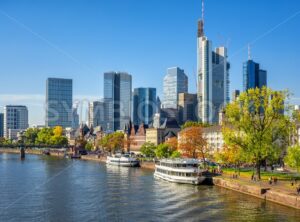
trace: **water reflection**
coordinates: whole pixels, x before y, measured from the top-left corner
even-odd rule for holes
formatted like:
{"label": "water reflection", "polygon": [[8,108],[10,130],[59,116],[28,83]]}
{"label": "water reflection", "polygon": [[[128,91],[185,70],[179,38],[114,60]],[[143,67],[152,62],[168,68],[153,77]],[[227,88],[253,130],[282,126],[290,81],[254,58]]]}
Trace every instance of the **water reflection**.
{"label": "water reflection", "polygon": [[221,188],[210,186],[179,185],[160,180],[154,180],[152,171],[135,168],[125,168],[77,160],[65,160],[48,157],[26,155],[26,161],[21,162],[18,155],[0,154],[0,221],[297,221],[300,216],[299,211],[271,203],[267,203],[262,200]]}

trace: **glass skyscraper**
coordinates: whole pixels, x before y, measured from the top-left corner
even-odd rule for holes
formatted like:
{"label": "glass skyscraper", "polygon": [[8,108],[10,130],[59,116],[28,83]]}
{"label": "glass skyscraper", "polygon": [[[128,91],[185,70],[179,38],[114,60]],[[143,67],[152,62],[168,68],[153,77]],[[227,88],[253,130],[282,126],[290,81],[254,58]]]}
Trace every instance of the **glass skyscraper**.
{"label": "glass skyscraper", "polygon": [[156,98],[156,89],[154,88],[135,88],[133,94],[133,121],[134,125],[139,125],[142,123],[148,125],[152,122],[153,118],[153,116],[155,113],[157,109]]}
{"label": "glass skyscraper", "polygon": [[260,69],[260,64],[253,61],[254,60],[249,59],[248,61],[243,64],[243,85],[244,91],[246,91],[251,88],[260,88],[264,86],[267,86],[267,71],[263,70]]}
{"label": "glass skyscraper", "polygon": [[0,113],[0,138],[3,137],[4,137],[4,114],[2,113]]}
{"label": "glass skyscraper", "polygon": [[73,94],[72,79],[50,78],[48,78],[46,82],[46,126],[49,127],[61,126],[64,128],[68,127],[72,127],[72,112]]}
{"label": "glass skyscraper", "polygon": [[107,122],[107,130],[120,130],[124,129],[131,119],[132,83],[132,77],[130,74],[123,72],[105,72],[104,75],[104,102],[106,103],[105,107],[105,115]]}
{"label": "glass skyscraper", "polygon": [[186,74],[185,75],[184,70],[177,67],[168,68],[166,76],[164,77],[163,88],[164,99],[163,102],[163,108],[170,108],[177,109],[178,103],[178,94],[181,93],[187,93],[188,91],[188,78]]}
{"label": "glass skyscraper", "polygon": [[224,47],[217,47],[214,52],[212,49],[212,43],[204,34],[204,24],[201,19],[198,23],[197,50],[197,78],[198,116],[199,121],[206,123],[218,123],[219,112],[229,101],[229,73],[230,65],[227,61],[227,49]]}

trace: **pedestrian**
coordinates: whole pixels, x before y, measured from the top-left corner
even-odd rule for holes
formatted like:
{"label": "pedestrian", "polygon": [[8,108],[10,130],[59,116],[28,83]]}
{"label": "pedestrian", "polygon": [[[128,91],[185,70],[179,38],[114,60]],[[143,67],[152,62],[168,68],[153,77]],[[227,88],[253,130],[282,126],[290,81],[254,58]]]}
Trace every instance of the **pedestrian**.
{"label": "pedestrian", "polygon": [[300,193],[300,186],[299,185],[296,189],[297,191],[298,196]]}
{"label": "pedestrian", "polygon": [[269,185],[272,185],[272,177],[269,177]]}
{"label": "pedestrian", "polygon": [[277,183],[277,179],[278,181],[277,177],[274,177],[274,185],[278,184]]}
{"label": "pedestrian", "polygon": [[251,177],[252,182],[254,179],[254,172]]}

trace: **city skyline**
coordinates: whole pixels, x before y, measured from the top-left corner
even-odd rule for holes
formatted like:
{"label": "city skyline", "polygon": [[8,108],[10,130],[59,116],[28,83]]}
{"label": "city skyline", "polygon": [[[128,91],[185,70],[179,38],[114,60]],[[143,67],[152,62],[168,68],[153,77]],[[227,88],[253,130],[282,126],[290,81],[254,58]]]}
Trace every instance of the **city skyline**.
{"label": "city skyline", "polygon": [[[155,87],[160,98],[162,94],[162,81],[167,67],[178,66],[185,70],[189,78],[189,93],[196,93],[196,29],[197,21],[201,16],[201,1],[171,1],[158,1],[144,2],[139,4],[135,1],[124,1],[117,4],[102,1],[85,7],[80,14],[85,16],[77,27],[76,16],[73,12],[79,9],[82,3],[59,3],[69,7],[70,18],[58,12],[58,17],[48,20],[49,25],[57,28],[45,31],[40,22],[33,20],[34,16],[41,16],[43,22],[49,17],[52,10],[56,10],[55,3],[26,4],[21,10],[8,2],[1,5],[1,17],[0,22],[6,34],[0,37],[0,43],[5,53],[0,54],[1,61],[0,66],[1,77],[6,84],[0,87],[0,112],[3,112],[3,105],[15,104],[28,105],[30,124],[44,124],[44,106],[45,96],[44,81],[51,76],[63,78],[72,78],[74,82],[74,99],[85,98],[91,101],[103,98],[102,89],[103,72],[110,70],[123,70],[132,74],[133,78],[133,88],[140,87]],[[280,90],[289,88],[295,97],[300,97],[300,92],[297,88],[297,52],[299,47],[296,43],[300,33],[298,29],[300,4],[296,1],[292,1],[283,9],[280,5],[280,1],[265,2],[255,1],[240,3],[233,1],[219,2],[206,0],[205,5],[205,32],[214,45],[223,45],[230,39],[228,49],[229,60],[231,64],[230,78],[231,82],[230,93],[236,89],[242,89],[243,81],[242,69],[243,63],[247,58],[247,43],[251,44],[253,59],[263,65],[262,69],[268,70],[268,86]],[[121,11],[125,6],[130,12],[132,4],[136,5],[135,9],[138,13],[131,16],[121,13],[112,17],[107,13],[94,15],[96,9]],[[169,18],[163,17],[164,22],[158,25],[158,20],[170,6],[174,12]],[[113,37],[115,33],[121,31],[124,36],[123,40]],[[71,34],[76,33],[77,28],[82,34],[83,40]],[[247,10],[242,10],[244,14],[233,15],[240,11],[241,3]],[[147,17],[147,7],[152,7],[152,16]],[[184,16],[177,18],[176,13],[184,10]],[[223,27],[218,24],[220,17],[227,26]],[[284,71],[284,76],[290,76],[281,82],[280,77]],[[112,25],[112,29],[103,24],[104,20]],[[91,31],[86,33],[90,36],[101,37],[97,38],[85,36],[83,31]],[[103,30],[94,30],[98,23]],[[58,36],[54,34],[59,33],[63,28],[67,30]],[[108,52],[119,48],[118,54]],[[143,25],[151,27],[150,33]],[[82,43],[75,48],[77,40]],[[260,22],[266,15],[269,19]],[[107,39],[103,37],[102,32],[108,35]],[[266,6],[273,10],[265,11]],[[62,18],[63,24],[57,24]],[[131,37],[139,33],[138,38]],[[125,34],[123,26],[128,29]],[[245,27],[244,31],[237,27]],[[120,22],[120,16],[125,20]],[[155,36],[156,31],[161,35]],[[85,23],[90,25],[84,28]],[[69,45],[67,40],[72,40]],[[280,64],[275,63],[280,59]],[[144,54],[144,50],[150,53]],[[158,50],[160,55],[157,59]],[[237,16],[240,21],[236,21]]]}

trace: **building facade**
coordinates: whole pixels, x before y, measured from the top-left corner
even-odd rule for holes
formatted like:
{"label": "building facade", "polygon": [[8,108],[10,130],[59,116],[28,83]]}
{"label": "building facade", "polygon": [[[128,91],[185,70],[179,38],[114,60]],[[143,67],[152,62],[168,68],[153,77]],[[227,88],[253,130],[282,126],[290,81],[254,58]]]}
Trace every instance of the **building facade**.
{"label": "building facade", "polygon": [[229,101],[229,72],[230,66],[227,60],[227,49],[224,47],[217,47],[214,52],[212,49],[212,43],[204,34],[203,22],[201,19],[198,23],[197,50],[197,86],[198,108],[198,118],[200,122],[207,123],[217,123],[219,110],[225,106]]}
{"label": "building facade", "polygon": [[94,101],[89,103],[88,120],[88,126],[91,127],[96,127],[100,126],[104,129],[106,129],[105,112],[105,102],[103,101]]}
{"label": "building facade", "polygon": [[14,105],[8,105],[4,107],[4,137],[8,139],[17,139],[16,137],[18,132],[22,131],[28,128],[28,110],[26,106]]}
{"label": "building facade", "polygon": [[153,120],[153,116],[155,113],[157,109],[156,96],[156,89],[154,88],[135,88],[133,94],[133,121],[134,125],[140,125],[143,123],[147,125],[149,125]]}
{"label": "building facade", "polygon": [[72,118],[73,96],[73,86],[72,79],[50,78],[48,78],[46,82],[46,127],[51,127],[60,126],[64,128],[68,127],[72,127]]}
{"label": "building facade", "polygon": [[72,110],[72,127],[73,129],[77,129],[79,126],[79,120],[80,122],[79,117],[79,116],[77,107],[73,107]]}
{"label": "building facade", "polygon": [[[222,133],[222,127],[217,125],[214,126],[206,127],[205,126],[202,130],[202,135],[205,140],[206,140],[210,153],[214,154],[212,153],[218,152],[222,150],[224,145],[224,141]],[[179,146],[183,143],[181,134],[185,132],[183,131],[189,128],[186,128],[178,133],[178,142]]]}
{"label": "building facade", "polygon": [[2,113],[0,113],[0,138],[4,137],[4,114]]}
{"label": "building facade", "polygon": [[119,130],[123,130],[128,123],[131,119],[132,105],[132,77],[130,74],[123,72],[105,72],[104,75],[104,102],[107,103],[106,113],[107,129],[112,131]]}
{"label": "building facade", "polygon": [[179,93],[178,98],[179,117],[179,123],[182,124],[186,122],[187,121],[197,121],[197,94],[181,93]]}
{"label": "building facade", "polygon": [[234,90],[232,94],[232,101],[236,101],[240,95],[240,90]]}
{"label": "building facade", "polygon": [[264,86],[267,86],[267,71],[260,69],[260,64],[253,61],[254,60],[249,59],[248,61],[243,64],[243,87],[244,91],[246,91],[251,88],[260,88]]}
{"label": "building facade", "polygon": [[186,74],[185,75],[184,70],[177,67],[172,67],[174,68],[170,68],[167,70],[167,74],[164,78],[163,85],[163,91],[164,97],[163,104],[163,108],[172,108],[177,109],[178,103],[178,94],[181,93],[187,93],[188,91],[188,78]]}

